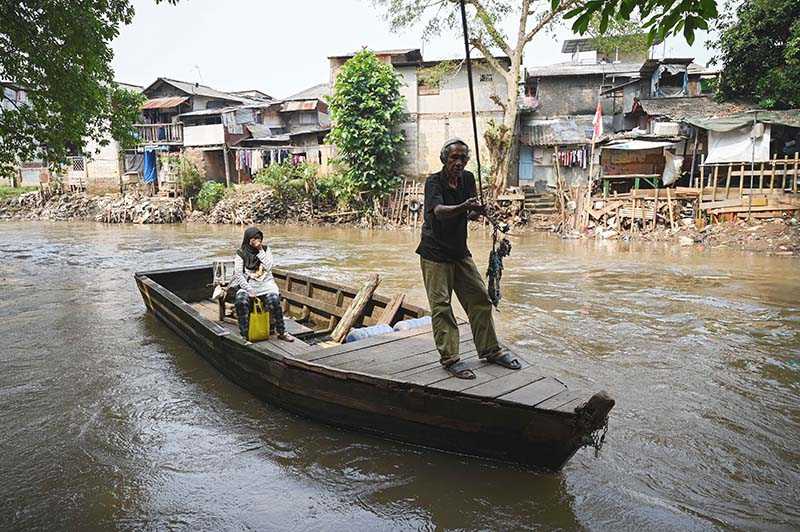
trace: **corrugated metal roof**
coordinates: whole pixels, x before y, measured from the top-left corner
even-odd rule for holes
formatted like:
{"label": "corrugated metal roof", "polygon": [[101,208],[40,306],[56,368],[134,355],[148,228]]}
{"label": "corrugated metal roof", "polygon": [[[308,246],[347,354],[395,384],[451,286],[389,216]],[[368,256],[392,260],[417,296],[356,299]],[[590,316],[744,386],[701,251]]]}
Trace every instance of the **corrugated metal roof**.
{"label": "corrugated metal roof", "polygon": [[535,77],[575,76],[611,74],[620,75],[638,76],[641,67],[641,63],[609,63],[587,64],[580,64],[569,62],[543,66],[527,68],[528,78]]}
{"label": "corrugated metal roof", "polygon": [[321,83],[306,89],[283,99],[286,101],[318,99],[327,99],[331,94],[331,87],[326,83]]}
{"label": "corrugated metal roof", "polygon": [[575,120],[569,119],[558,119],[554,120],[539,121],[527,124],[522,127],[521,137],[521,141],[526,144],[532,146],[545,146],[566,145],[585,144],[590,142],[586,135],[585,127],[577,124]]}
{"label": "corrugated metal roof", "polygon": [[638,99],[638,104],[645,113],[651,116],[662,116],[674,120],[682,120],[688,117],[709,117],[728,116],[746,110],[746,106],[732,102],[717,103],[709,96],[697,96],[693,97],[673,97],[650,99]]}
{"label": "corrugated metal roof", "polygon": [[165,97],[163,98],[157,98],[148,100],[142,105],[142,109],[156,109],[169,108],[176,107],[185,102],[190,98],[186,97]]}
{"label": "corrugated metal roof", "polygon": [[318,100],[305,100],[301,101],[288,101],[282,104],[280,111],[282,112],[305,111],[312,111],[317,109],[318,104]]}
{"label": "corrugated metal roof", "polygon": [[236,96],[229,93],[223,92],[201,84],[181,81],[163,77],[159,77],[156,81],[144,89],[146,93],[151,87],[157,83],[162,82],[166,83],[190,95],[194,95],[205,96],[210,98],[227,100],[240,103],[255,103],[247,98]]}

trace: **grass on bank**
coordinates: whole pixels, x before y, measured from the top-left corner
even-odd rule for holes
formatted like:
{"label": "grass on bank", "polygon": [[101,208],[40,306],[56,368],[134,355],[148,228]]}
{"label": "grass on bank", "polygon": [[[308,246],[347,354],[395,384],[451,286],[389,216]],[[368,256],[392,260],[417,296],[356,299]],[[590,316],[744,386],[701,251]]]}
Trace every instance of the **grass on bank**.
{"label": "grass on bank", "polygon": [[6,200],[6,199],[18,196],[25,193],[38,190],[38,187],[32,186],[15,187],[5,186],[0,185],[0,201]]}

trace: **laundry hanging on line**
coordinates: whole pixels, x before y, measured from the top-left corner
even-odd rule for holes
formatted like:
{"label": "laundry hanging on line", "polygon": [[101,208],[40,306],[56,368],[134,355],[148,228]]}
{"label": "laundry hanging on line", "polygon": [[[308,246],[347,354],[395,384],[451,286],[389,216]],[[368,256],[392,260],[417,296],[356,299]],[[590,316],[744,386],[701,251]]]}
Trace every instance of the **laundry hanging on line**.
{"label": "laundry hanging on line", "polygon": [[587,146],[579,146],[581,147],[566,149],[559,149],[558,154],[558,162],[561,167],[578,167],[583,169],[587,169],[589,165],[590,152]]}

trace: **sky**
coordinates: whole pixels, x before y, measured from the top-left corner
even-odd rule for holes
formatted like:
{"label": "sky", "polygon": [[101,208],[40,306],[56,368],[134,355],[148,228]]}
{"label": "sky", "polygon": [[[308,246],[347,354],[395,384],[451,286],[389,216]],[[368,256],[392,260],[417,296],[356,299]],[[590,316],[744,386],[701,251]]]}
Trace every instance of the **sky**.
{"label": "sky", "polygon": [[[423,44],[419,28],[397,33],[391,32],[381,7],[375,7],[371,0],[181,0],[174,6],[167,3],[156,4],[154,0],[131,0],[137,13],[131,25],[123,28],[113,44],[114,56],[113,65],[118,81],[147,87],[159,76],[204,84],[223,91],[258,89],[274,97],[285,97],[317,84],[329,81],[328,56],[349,53],[366,46],[372,49],[421,48],[425,59],[463,58],[464,52],[461,34],[441,36]],[[532,66],[568,61],[570,56],[560,54],[562,40],[574,37],[566,25],[548,33],[541,33],[526,47],[524,64]],[[657,57],[693,57],[704,66],[713,54],[707,45],[708,35],[699,32],[696,43],[690,48],[681,37],[672,38],[657,49]],[[509,20],[509,29],[513,28],[513,20]]]}

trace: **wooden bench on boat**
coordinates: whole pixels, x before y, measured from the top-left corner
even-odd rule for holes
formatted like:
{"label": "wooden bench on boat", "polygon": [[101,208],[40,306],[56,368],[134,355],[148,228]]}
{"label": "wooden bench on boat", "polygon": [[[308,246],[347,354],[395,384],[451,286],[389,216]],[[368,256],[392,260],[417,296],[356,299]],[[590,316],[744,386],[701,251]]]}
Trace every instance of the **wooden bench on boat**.
{"label": "wooden bench on boat", "polygon": [[[593,394],[569,388],[558,378],[544,375],[521,356],[524,368],[516,372],[478,359],[468,323],[460,323],[462,357],[476,372],[476,380],[455,379],[440,367],[430,326],[380,335],[350,343],[330,345],[328,338],[359,290],[280,269],[272,270],[284,301],[287,330],[298,339],[292,343],[275,340],[247,343],[239,334],[235,319],[219,313],[219,303],[210,299],[215,268],[205,266],[136,273],[135,278],[148,309],[182,337],[225,376],[260,397],[298,413],[334,424],[413,444],[557,470],[580,448],[593,443],[592,434],[604,429],[614,401],[603,393]],[[389,306],[393,313],[390,324],[427,315],[426,309],[402,302],[394,312],[392,305],[399,300],[374,293],[356,326],[377,324]]]}

